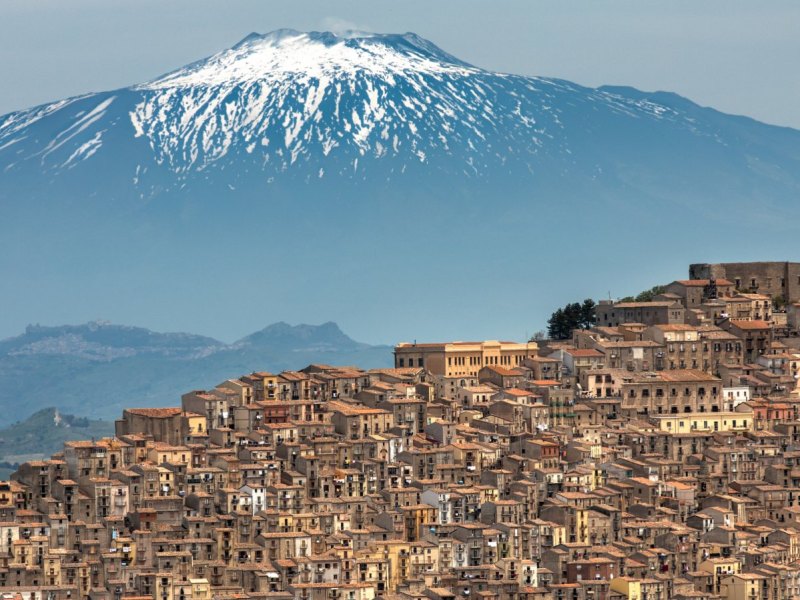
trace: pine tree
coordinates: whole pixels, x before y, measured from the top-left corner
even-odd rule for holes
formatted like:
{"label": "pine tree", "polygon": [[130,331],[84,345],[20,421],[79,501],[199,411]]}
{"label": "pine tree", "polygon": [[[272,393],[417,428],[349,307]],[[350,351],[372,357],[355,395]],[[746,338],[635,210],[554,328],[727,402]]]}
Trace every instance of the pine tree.
{"label": "pine tree", "polygon": [[562,340],[571,338],[573,330],[578,329],[586,329],[593,326],[596,322],[594,301],[590,299],[585,299],[582,304],[575,302],[558,309],[553,313],[548,321],[548,334],[551,339],[557,339]]}
{"label": "pine tree", "polygon": [[565,320],[564,319],[564,311],[560,308],[553,313],[548,321],[548,334],[551,339],[563,339],[563,333]]}
{"label": "pine tree", "polygon": [[596,303],[591,299],[585,299],[581,307],[581,320],[580,327],[583,329],[587,329],[593,326],[596,322]]}

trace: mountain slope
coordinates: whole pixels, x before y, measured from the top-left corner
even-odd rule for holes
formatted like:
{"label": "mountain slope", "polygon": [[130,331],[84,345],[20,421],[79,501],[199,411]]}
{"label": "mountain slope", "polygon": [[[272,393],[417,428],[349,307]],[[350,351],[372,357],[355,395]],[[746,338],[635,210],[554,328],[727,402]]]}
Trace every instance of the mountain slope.
{"label": "mountain slope", "polygon": [[[116,167],[110,175],[140,195],[150,197],[197,179],[232,185],[255,178],[265,185],[279,178],[325,178],[397,180],[408,169],[477,178],[495,178],[510,173],[529,177],[551,166],[586,176],[600,176],[610,165],[598,152],[598,141],[608,151],[608,129],[633,123],[639,135],[670,131],[678,141],[721,151],[742,141],[708,118],[709,113],[674,95],[648,95],[624,88],[589,89],[559,80],[487,72],[456,59],[416,35],[344,35],[282,30],[265,35],[252,34],[233,47],[137,87],[65,100],[6,116],[0,123],[0,161],[9,177],[33,171],[55,177],[77,176],[93,162]],[[797,167],[797,149],[785,166]],[[653,137],[649,142],[656,148],[664,143]]]}
{"label": "mountain slope", "polygon": [[[391,366],[391,348],[358,343],[347,336],[333,322],[318,326],[277,323],[232,344],[190,334],[156,333],[145,329],[94,322],[78,326],[49,327],[29,326],[23,335],[0,341],[0,426],[25,418],[33,412],[52,406],[64,412],[112,421],[120,416],[123,408],[133,406],[170,406],[179,404],[181,394],[193,389],[211,387],[226,379],[257,370],[300,369],[315,361],[333,364],[356,364],[365,368]],[[5,454],[13,454],[12,448],[4,448]]]}
{"label": "mountain slope", "polygon": [[[730,241],[758,236],[760,257],[786,258],[794,249],[790,240],[800,218],[800,132],[718,112],[672,94],[620,88],[588,88],[562,80],[494,73],[469,65],[415,35],[302,33],[283,30],[264,35],[253,34],[229,49],[140,85],[73,98],[0,117],[0,269],[14,294],[4,300],[6,319],[38,320],[56,304],[107,315],[106,306],[119,307],[115,320],[154,319],[162,305],[199,322],[209,305],[240,329],[265,309],[298,319],[324,312],[381,329],[384,339],[419,336],[500,337],[518,331],[521,322],[590,289],[607,290],[607,281],[621,268],[640,274],[633,289],[667,277],[666,265],[730,258]],[[404,294],[402,278],[425,282],[423,294]],[[487,331],[474,325],[488,306],[494,309]],[[592,265],[586,259],[601,250],[607,258]]]}
{"label": "mountain slope", "polygon": [[63,442],[71,440],[83,440],[113,435],[114,431],[113,421],[107,421],[76,417],[72,415],[60,413],[57,409],[51,407],[40,410],[29,417],[0,430],[0,460],[5,463],[18,463],[30,460],[45,458],[63,449]]}

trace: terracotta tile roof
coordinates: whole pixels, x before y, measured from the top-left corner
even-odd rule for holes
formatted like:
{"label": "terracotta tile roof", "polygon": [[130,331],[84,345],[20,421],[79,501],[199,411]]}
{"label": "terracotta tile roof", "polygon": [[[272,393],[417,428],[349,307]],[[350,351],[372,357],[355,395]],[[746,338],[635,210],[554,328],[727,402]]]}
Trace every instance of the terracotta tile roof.
{"label": "terracotta tile roof", "polygon": [[309,376],[307,374],[295,371],[282,371],[278,377],[280,379],[288,381],[300,381],[309,379]]}
{"label": "terracotta tile roof", "polygon": [[613,308],[660,308],[676,306],[677,302],[669,301],[655,301],[651,302],[620,302],[613,305]]}
{"label": "terracotta tile roof", "polygon": [[738,328],[744,330],[768,329],[772,326],[768,322],[761,320],[747,320],[731,319],[730,322]]}
{"label": "terracotta tile roof", "polygon": [[371,408],[363,406],[351,404],[339,401],[330,401],[327,405],[327,409],[332,412],[338,412],[347,416],[366,415],[389,414],[387,411],[381,409]]}
{"label": "terracotta tile roof", "polygon": [[587,358],[597,357],[600,358],[604,356],[603,353],[595,349],[568,349],[564,351],[564,352],[574,357]]}
{"label": "terracotta tile roof", "polygon": [[502,376],[522,376],[523,373],[515,369],[511,369],[500,366],[494,365],[490,365],[483,368],[493,371]]}
{"label": "terracotta tile roof", "polygon": [[653,326],[655,328],[664,331],[697,331],[699,327],[695,326],[686,324],[658,324]]}
{"label": "terracotta tile roof", "polygon": [[[682,285],[686,287],[704,287],[710,284],[710,279],[696,279],[694,280],[677,280],[673,283],[676,283]],[[715,281],[716,285],[721,286],[733,286],[734,283],[726,279],[716,279]]]}
{"label": "terracotta tile roof", "polygon": [[518,397],[527,397],[537,395],[533,392],[528,390],[524,390],[516,388],[510,388],[502,391],[506,394]]}
{"label": "terracotta tile roof", "polygon": [[135,408],[125,409],[130,414],[147,417],[156,418],[167,418],[180,414],[184,411],[178,407],[167,407],[163,408]]}
{"label": "terracotta tile roof", "polygon": [[[678,370],[662,371],[657,373],[657,377],[652,379],[659,380],[667,382],[682,382],[695,381],[699,382],[704,381],[721,381],[716,377],[701,370],[687,369],[682,370]],[[640,383],[647,380],[647,376],[635,378],[636,382]]]}

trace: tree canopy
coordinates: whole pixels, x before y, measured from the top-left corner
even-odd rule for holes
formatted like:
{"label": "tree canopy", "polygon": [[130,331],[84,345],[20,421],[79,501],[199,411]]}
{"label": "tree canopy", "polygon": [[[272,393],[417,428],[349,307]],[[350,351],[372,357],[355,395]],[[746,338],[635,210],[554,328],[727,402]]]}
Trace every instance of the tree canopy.
{"label": "tree canopy", "polygon": [[662,285],[657,285],[640,293],[636,296],[628,296],[621,299],[622,302],[630,302],[634,301],[639,302],[650,302],[658,295],[663,293],[666,291],[666,287]]}
{"label": "tree canopy", "polygon": [[558,309],[553,313],[548,321],[548,326],[547,331],[550,338],[562,340],[571,338],[573,329],[586,329],[592,327],[596,321],[595,309],[596,307],[595,302],[591,299],[586,299],[581,303],[570,303],[563,307]]}

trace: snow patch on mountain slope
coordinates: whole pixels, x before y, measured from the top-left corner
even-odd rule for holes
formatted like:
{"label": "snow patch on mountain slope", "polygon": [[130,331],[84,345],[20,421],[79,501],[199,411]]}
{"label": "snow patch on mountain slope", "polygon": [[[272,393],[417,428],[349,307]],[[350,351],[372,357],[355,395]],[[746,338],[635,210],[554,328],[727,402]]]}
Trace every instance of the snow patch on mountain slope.
{"label": "snow patch on mountain slope", "polygon": [[350,76],[365,75],[386,79],[390,84],[398,73],[425,73],[433,75],[455,74],[466,75],[481,71],[462,62],[445,62],[425,49],[416,46],[420,38],[412,34],[401,36],[386,36],[367,34],[338,36],[328,33],[303,33],[286,29],[264,35],[253,34],[235,46],[211,57],[175,71],[141,86],[140,90],[222,85],[261,81],[266,74],[273,80],[301,74],[318,81],[342,72]]}
{"label": "snow patch on mountain slope", "polygon": [[[0,149],[20,147],[20,158],[37,157],[48,169],[72,168],[101,152],[106,135],[121,128],[126,140],[143,140],[151,159],[181,177],[213,166],[222,168],[245,157],[270,180],[302,162],[315,177],[364,175],[375,161],[386,161],[390,173],[404,173],[410,164],[425,164],[440,168],[446,161],[455,162],[455,170],[475,178],[516,161],[530,171],[540,154],[571,155],[571,134],[563,113],[578,105],[641,119],[672,119],[690,128],[679,113],[660,104],[578,86],[565,81],[494,73],[466,64],[412,33],[402,35],[307,33],[283,30],[264,35],[253,34],[231,48],[146,83],[91,102],[92,96],[67,100],[0,118]],[[62,129],[49,139],[28,143],[33,126],[59,113]],[[114,114],[127,115],[121,119],[106,116],[123,91],[126,98]],[[323,170],[317,162],[327,160]]]}

